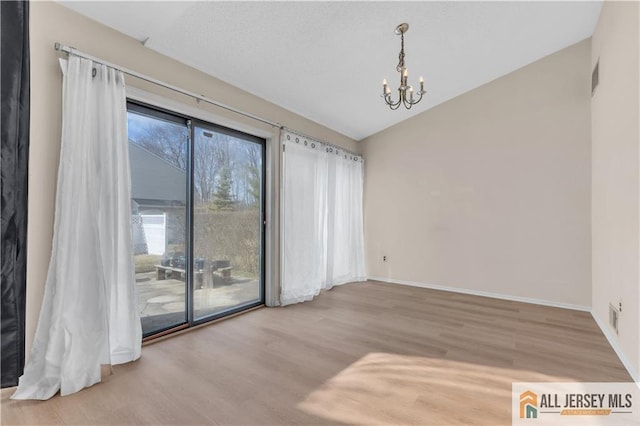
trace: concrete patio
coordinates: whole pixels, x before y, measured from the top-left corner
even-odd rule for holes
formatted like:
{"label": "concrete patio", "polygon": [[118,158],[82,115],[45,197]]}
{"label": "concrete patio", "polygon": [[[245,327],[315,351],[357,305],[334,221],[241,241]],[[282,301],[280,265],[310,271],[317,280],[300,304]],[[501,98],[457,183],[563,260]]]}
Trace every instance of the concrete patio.
{"label": "concrete patio", "polygon": [[[156,272],[136,273],[136,281],[138,288],[139,311],[142,318],[173,313],[185,312],[185,281],[173,278],[157,280]],[[215,313],[260,298],[258,280],[246,278],[232,277],[228,283],[214,287],[195,289],[194,294],[194,307],[196,311],[205,311]]]}

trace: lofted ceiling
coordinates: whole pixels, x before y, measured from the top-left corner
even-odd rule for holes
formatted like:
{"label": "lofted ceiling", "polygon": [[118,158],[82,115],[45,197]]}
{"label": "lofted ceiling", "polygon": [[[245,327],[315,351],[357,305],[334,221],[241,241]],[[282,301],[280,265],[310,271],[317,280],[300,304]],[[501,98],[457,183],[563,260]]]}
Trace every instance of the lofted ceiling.
{"label": "lofted ceiling", "polygon": [[[602,6],[601,1],[559,1],[383,2],[344,2],[340,1],[308,2],[181,1],[103,2],[60,1],[63,5],[141,41],[148,47],[350,137],[359,140],[588,37],[592,35]],[[382,78],[387,78],[394,93],[400,78],[396,70],[401,38],[392,32],[400,22],[409,22],[410,28],[405,37],[405,51],[410,83],[417,85],[420,74],[424,77],[426,94],[422,102],[409,110],[391,111],[380,98]]]}

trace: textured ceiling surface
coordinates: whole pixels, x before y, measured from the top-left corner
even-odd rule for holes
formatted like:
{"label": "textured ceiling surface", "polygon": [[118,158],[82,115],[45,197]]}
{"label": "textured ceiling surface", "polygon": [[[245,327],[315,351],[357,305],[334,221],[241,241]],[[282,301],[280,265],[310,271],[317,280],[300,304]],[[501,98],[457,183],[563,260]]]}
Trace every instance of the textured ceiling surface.
{"label": "textured ceiling surface", "polygon": [[[591,36],[597,22],[602,3],[598,1],[540,2],[516,1],[510,2],[345,2],[337,1],[315,2],[186,2],[97,2],[61,1],[63,5],[139,40],[146,46],[357,140],[362,139],[412,116]],[[406,64],[409,71],[409,83],[417,86],[419,76],[424,76],[426,95],[422,102],[409,110],[390,111],[381,100],[382,79],[387,78],[394,93],[400,79],[396,69],[401,38],[392,32],[400,22],[409,22],[410,28],[405,37]]]}

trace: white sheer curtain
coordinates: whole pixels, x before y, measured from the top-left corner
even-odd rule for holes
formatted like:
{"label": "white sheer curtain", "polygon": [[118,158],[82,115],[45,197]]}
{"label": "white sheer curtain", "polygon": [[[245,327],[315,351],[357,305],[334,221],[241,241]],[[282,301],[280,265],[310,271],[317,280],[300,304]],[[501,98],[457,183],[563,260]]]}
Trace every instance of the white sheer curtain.
{"label": "white sheer curtain", "polygon": [[363,163],[361,157],[342,152],[341,150],[328,147],[328,175],[327,212],[328,216],[327,225],[328,229],[327,238],[327,279],[326,288],[349,282],[366,280],[364,253],[363,222]]}
{"label": "white sheer curtain", "polygon": [[323,154],[321,144],[314,144],[313,148],[285,142],[285,166],[283,170],[283,242],[284,269],[282,275],[281,304],[285,305],[309,300],[319,293],[326,280],[326,247],[324,242],[326,238],[327,157]]}
{"label": "white sheer curtain", "polygon": [[282,230],[282,282],[280,302],[284,305],[310,300],[323,289],[349,282],[365,280],[362,202],[363,178],[363,162],[361,157],[283,130],[282,139],[284,145]]}
{"label": "white sheer curtain", "polygon": [[58,177],[52,254],[45,286],[45,292],[35,337],[28,361],[13,399],[49,399],[59,390],[63,396],[101,381],[101,364],[120,364],[138,359],[141,351],[141,326],[138,312],[133,260],[130,213],[130,182],[127,137],[126,96],[123,74],[113,69],[71,55],[63,64],[63,98],[62,139]]}

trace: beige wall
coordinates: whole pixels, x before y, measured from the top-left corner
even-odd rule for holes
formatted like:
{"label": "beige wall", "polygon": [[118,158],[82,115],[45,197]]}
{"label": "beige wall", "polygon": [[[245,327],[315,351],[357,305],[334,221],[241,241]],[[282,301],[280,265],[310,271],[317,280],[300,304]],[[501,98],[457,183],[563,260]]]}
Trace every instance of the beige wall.
{"label": "beige wall", "polygon": [[[56,42],[72,46],[82,51],[214,99],[228,105],[280,123],[314,137],[331,142],[352,150],[358,149],[356,142],[322,126],[170,59],[142,46],[139,42],[71,11],[56,3],[44,2],[32,2],[30,8],[31,78],[31,120],[28,243],[26,332],[27,352],[31,345],[40,308],[50,254],[54,213],[55,188],[60,144],[62,78],[57,59],[62,56],[52,48]],[[198,108],[208,110],[218,115],[261,130],[277,134],[272,128],[213,107],[198,104],[187,98],[129,78],[128,85],[151,91]],[[273,206],[277,205],[277,182],[273,182],[272,196]],[[278,158],[276,153],[271,171],[277,176]],[[273,223],[278,223],[277,211],[274,206],[271,217]],[[274,265],[279,264],[277,259],[271,259]]]}
{"label": "beige wall", "polygon": [[[360,144],[366,157],[365,226],[369,277],[437,285],[580,306],[593,306],[594,314],[606,322],[608,301],[624,301],[618,343],[637,374],[640,364],[640,287],[640,221],[638,95],[638,3],[616,4],[606,2],[592,43],[583,41],[371,137]],[[27,296],[27,351],[34,333],[50,256],[61,121],[61,77],[53,44],[57,41],[138,71],[356,151],[360,145],[346,137],[143,47],[140,43],[52,2],[31,2],[31,45],[32,85]],[[276,135],[269,127],[130,79],[129,84],[197,107]],[[601,85],[590,104],[589,97],[590,65],[600,56]]]}
{"label": "beige wall", "polygon": [[[589,307],[591,303],[590,176],[590,40],[585,40],[454,99],[362,141],[366,164],[365,193],[365,238],[369,277],[456,288],[460,290],[540,300],[553,303]],[[381,260],[383,255],[389,256],[386,263]]]}
{"label": "beige wall", "polygon": [[640,165],[639,48],[639,2],[613,2],[605,1],[593,38],[591,62],[593,67],[599,58],[600,83],[591,101],[592,121],[592,231],[593,238],[592,257],[593,283],[592,295],[593,315],[608,329],[608,304],[622,302],[623,306],[619,321],[619,335],[610,334],[621,350],[623,360],[636,379],[640,380],[640,199]]}

